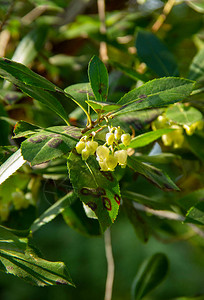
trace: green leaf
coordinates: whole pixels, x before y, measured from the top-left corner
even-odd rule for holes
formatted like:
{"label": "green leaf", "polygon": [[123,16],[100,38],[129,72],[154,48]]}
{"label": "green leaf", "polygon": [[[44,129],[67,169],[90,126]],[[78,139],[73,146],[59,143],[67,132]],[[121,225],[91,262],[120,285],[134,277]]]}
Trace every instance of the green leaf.
{"label": "green leaf", "polygon": [[80,84],[75,84],[68,87],[64,90],[67,94],[74,98],[76,103],[77,103],[85,109],[87,110],[87,106],[88,108],[86,101],[92,99],[90,100],[95,100],[95,98],[93,92],[91,88],[90,83],[78,83]]}
{"label": "green leaf", "polygon": [[192,80],[197,80],[197,81],[201,79],[204,75],[204,49],[201,49],[196,55],[193,59],[190,66],[189,71],[188,78]]}
{"label": "green leaf", "polygon": [[196,11],[202,13],[204,13],[204,5],[203,0],[190,0],[186,2],[186,3],[190,6]]}
{"label": "green leaf", "polygon": [[4,181],[21,167],[26,161],[24,160],[22,155],[20,149],[17,151],[12,155],[1,165],[0,170],[0,184],[4,182]]}
{"label": "green leaf", "polygon": [[113,173],[111,172],[101,172],[97,161],[95,157],[90,156],[87,161],[83,161],[80,154],[79,155],[74,152],[70,154],[68,161],[68,166],[70,178],[71,182],[81,201],[91,208],[99,220],[101,227],[102,231],[103,231],[112,224],[115,220],[117,216],[119,208],[120,202],[120,192],[118,183]]}
{"label": "green leaf", "polygon": [[170,78],[153,79],[155,80],[150,81],[138,88],[132,90],[128,93],[123,96],[117,103],[123,105],[119,111],[112,115],[117,115],[125,113],[130,112],[136,111],[148,108],[160,107],[175,103],[175,102],[180,101],[189,96],[192,91],[194,87],[194,82],[187,79],[168,77]]}
{"label": "green leaf", "polygon": [[153,166],[146,163],[141,162],[135,157],[128,157],[127,164],[130,168],[144,176],[155,184],[160,188],[166,190],[179,190],[179,189],[169,177],[165,172]]}
{"label": "green leaf", "polygon": [[15,146],[0,146],[0,165],[10,156],[16,151],[17,151],[17,147]]}
{"label": "green leaf", "polygon": [[80,128],[72,126],[53,126],[55,127],[50,127],[43,130],[33,135],[21,144],[21,148],[22,154],[25,160],[31,162],[31,165],[34,165],[51,160],[66,154],[73,149],[81,136]]}
{"label": "green leaf", "polygon": [[131,223],[132,224],[136,234],[140,240],[144,243],[145,243],[148,241],[152,231],[152,226],[151,228],[147,219],[146,213],[138,210],[133,206],[133,203],[125,198],[124,200],[123,207],[128,218]]}
{"label": "green leaf", "polygon": [[74,285],[72,281],[68,271],[64,263],[60,262],[51,262],[41,258],[37,256],[37,255],[31,246],[29,241],[26,239],[20,239],[10,231],[4,227],[0,226],[0,258],[1,266],[0,268],[3,272],[17,276],[36,286],[45,286],[63,284],[70,285]]}
{"label": "green leaf", "polygon": [[57,97],[62,96],[63,92],[57,87],[43,77],[35,73],[23,65],[10,60],[5,58],[0,58],[0,76],[7,80],[11,82],[24,92],[26,94],[42,103],[47,106],[56,113],[68,124],[68,118],[66,113],[62,105]]}
{"label": "green leaf", "polygon": [[155,72],[158,76],[162,77],[169,76],[178,76],[179,74],[178,68],[177,64],[173,55],[167,48],[153,33],[145,31],[146,30],[139,30],[136,41],[137,54],[146,65]]}
{"label": "green leaf", "polygon": [[120,147],[123,149],[132,148],[136,148],[143,147],[147,145],[161,137],[162,135],[167,134],[167,133],[172,131],[174,129],[167,128],[163,128],[165,129],[161,129],[154,131],[148,132],[140,135],[132,139],[129,145],[126,147],[122,144],[120,144]]}
{"label": "green leaf", "polygon": [[61,213],[63,213],[66,208],[68,207],[76,200],[77,196],[72,192],[69,193],[59,200],[45,211],[40,217],[35,220],[31,227],[31,231],[33,232],[37,231],[40,227],[48,223]]}
{"label": "green leaf", "polygon": [[204,200],[204,188],[192,192],[188,194],[181,198],[180,196],[177,200],[177,204],[178,202],[180,206],[186,210],[188,210],[192,207],[199,203],[200,202]]}
{"label": "green leaf", "polygon": [[132,287],[132,300],[137,300],[141,299],[155,288],[163,281],[167,274],[169,265],[168,260],[165,254],[161,253],[157,253],[143,263],[138,272],[134,280]]}
{"label": "green leaf", "polygon": [[109,63],[115,68],[119,70],[129,77],[133,79],[134,80],[138,81],[139,80],[144,82],[148,81],[147,77],[144,75],[139,73],[135,70],[132,68],[131,68],[119,63],[120,62],[111,61],[110,59]]}
{"label": "green leaf", "polygon": [[94,57],[90,60],[88,70],[89,80],[94,94],[96,99],[96,101],[102,102],[107,101],[108,93],[108,73],[106,68],[104,64],[97,56],[92,56]]}
{"label": "green leaf", "polygon": [[0,137],[0,145],[8,145],[9,128],[9,124],[1,117],[5,117],[6,118],[8,116],[6,111],[3,105],[0,103],[0,132],[1,132]]}
{"label": "green leaf", "polygon": [[35,134],[36,132],[42,130],[42,128],[36,125],[23,121],[18,121],[20,122],[17,122],[14,128],[14,134],[16,135],[12,137],[15,138],[27,137],[27,136]]}
{"label": "green leaf", "polygon": [[92,218],[88,218],[85,212],[81,200],[80,202],[78,198],[78,201],[76,201],[70,206],[65,209],[62,214],[64,219],[66,223],[69,227],[86,236],[98,236],[102,233],[101,232],[98,220]]}
{"label": "green leaf", "polygon": [[169,107],[166,111],[166,117],[170,120],[176,123],[183,125],[187,125],[189,126],[194,123],[202,119],[202,113],[198,110],[195,108],[191,106],[186,106],[183,104],[179,104],[181,103],[174,105]]}
{"label": "green leaf", "polygon": [[185,137],[188,143],[189,147],[194,154],[201,160],[204,161],[204,147],[200,146],[203,145],[204,145],[204,137],[202,137],[196,134],[191,135],[191,136],[186,134]]}
{"label": "green leaf", "polygon": [[99,102],[88,100],[90,101],[86,101],[89,106],[97,113],[100,114],[100,113],[104,113],[112,111],[117,109],[121,107],[121,105],[112,103],[103,102]]}
{"label": "green leaf", "polygon": [[193,207],[189,210],[186,216],[185,221],[185,222],[190,223],[198,224],[200,225],[204,225],[204,197],[203,195],[203,199],[199,202]]}

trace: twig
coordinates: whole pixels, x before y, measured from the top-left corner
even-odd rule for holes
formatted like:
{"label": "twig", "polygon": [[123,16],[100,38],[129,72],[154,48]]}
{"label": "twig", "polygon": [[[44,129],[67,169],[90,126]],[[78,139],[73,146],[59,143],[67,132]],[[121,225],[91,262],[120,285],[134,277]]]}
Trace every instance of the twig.
{"label": "twig", "polygon": [[[99,0],[97,1],[98,5],[98,9],[99,19],[101,23],[100,24],[100,30],[101,34],[105,34],[106,32],[105,15],[105,0]],[[104,63],[105,62],[108,60],[107,50],[107,46],[105,42],[103,41],[101,42],[100,43],[100,47],[99,51],[100,57]]]}
{"label": "twig", "polygon": [[163,11],[161,15],[159,15],[159,16],[155,23],[153,24],[152,29],[153,32],[157,32],[163,24],[166,19],[167,15],[169,14],[172,9],[174,5],[176,0],[168,0],[163,9]]}
{"label": "twig", "polygon": [[[142,211],[149,213],[158,217],[161,218],[178,221],[183,222],[185,221],[185,217],[182,216],[173,212],[169,211],[159,210],[155,210],[145,206],[139,203],[135,203],[135,201],[133,204],[136,209]],[[204,231],[199,228],[195,225],[191,223],[184,223],[186,224],[190,227],[191,227],[194,232],[201,237],[204,238]]]}
{"label": "twig", "polygon": [[114,279],[114,262],[112,250],[111,238],[111,234],[110,229],[107,229],[104,235],[105,247],[106,256],[107,262],[107,277],[106,282],[105,295],[104,300],[111,300],[112,296],[113,283]]}

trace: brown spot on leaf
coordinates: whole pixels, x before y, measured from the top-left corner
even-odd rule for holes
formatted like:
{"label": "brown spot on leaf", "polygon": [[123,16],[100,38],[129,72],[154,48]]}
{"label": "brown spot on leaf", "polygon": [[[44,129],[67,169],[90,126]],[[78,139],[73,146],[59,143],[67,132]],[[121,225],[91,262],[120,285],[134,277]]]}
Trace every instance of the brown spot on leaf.
{"label": "brown spot on leaf", "polygon": [[52,148],[56,148],[64,141],[62,139],[56,138],[55,139],[51,139],[48,143],[48,146]]}
{"label": "brown spot on leaf", "polygon": [[147,97],[147,95],[143,94],[142,94],[138,97],[142,99],[148,98]]}
{"label": "brown spot on leaf", "polygon": [[172,191],[173,189],[170,185],[165,183],[164,186],[167,190]]}
{"label": "brown spot on leaf", "polygon": [[99,187],[96,189],[97,193],[98,196],[106,195],[106,192],[104,188],[100,187]]}
{"label": "brown spot on leaf", "polygon": [[119,195],[115,194],[114,197],[114,198],[118,205],[120,205],[121,197]]}
{"label": "brown spot on leaf", "polygon": [[93,191],[89,188],[82,188],[80,191],[81,194],[85,196],[90,195],[94,194],[93,193]]}
{"label": "brown spot on leaf", "polygon": [[88,202],[87,204],[94,212],[97,208],[97,204],[93,202]]}
{"label": "brown spot on leaf", "polygon": [[112,176],[111,172],[101,171],[101,173],[105,178],[106,176],[106,179],[112,182],[114,181],[113,174]]}
{"label": "brown spot on leaf", "polygon": [[107,197],[102,197],[103,206],[108,210],[110,211],[112,208],[110,199]]}
{"label": "brown spot on leaf", "polygon": [[29,138],[28,141],[35,144],[35,143],[39,143],[47,139],[47,136],[45,135],[40,135],[38,136]]}

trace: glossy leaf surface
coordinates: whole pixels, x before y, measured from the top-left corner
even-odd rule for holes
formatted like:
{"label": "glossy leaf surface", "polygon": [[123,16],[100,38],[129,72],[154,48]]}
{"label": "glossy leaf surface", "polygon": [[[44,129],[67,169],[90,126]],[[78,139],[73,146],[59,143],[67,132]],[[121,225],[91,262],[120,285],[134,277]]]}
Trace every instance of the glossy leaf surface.
{"label": "glossy leaf surface", "polygon": [[115,220],[117,216],[119,208],[120,202],[120,192],[118,183],[112,172],[101,172],[98,163],[94,157],[90,156],[87,161],[83,161],[80,154],[79,155],[74,152],[69,156],[68,162],[68,166],[70,178],[72,184],[75,190],[78,194],[80,199],[93,210],[99,221],[101,226],[102,231],[103,231],[112,224]]}

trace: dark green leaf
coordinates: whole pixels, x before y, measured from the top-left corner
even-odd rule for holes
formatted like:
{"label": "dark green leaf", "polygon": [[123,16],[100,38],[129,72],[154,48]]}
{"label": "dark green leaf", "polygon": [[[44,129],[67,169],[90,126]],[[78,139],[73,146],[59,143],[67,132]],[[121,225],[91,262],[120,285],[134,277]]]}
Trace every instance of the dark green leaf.
{"label": "dark green leaf", "polygon": [[95,100],[95,98],[93,92],[91,88],[90,83],[78,83],[80,84],[75,84],[68,87],[64,90],[67,94],[72,96],[75,100],[76,104],[77,103],[85,109],[87,110],[88,105],[87,105],[86,101],[89,100]]}
{"label": "dark green leaf", "polygon": [[137,53],[143,62],[158,75],[161,77],[168,76],[178,76],[179,74],[178,67],[173,55],[166,47],[153,33],[142,30],[139,30],[138,34],[137,35],[136,43]]}
{"label": "dark green leaf", "polygon": [[167,256],[162,253],[157,253],[153,255],[153,256],[143,263],[138,272],[134,280],[132,287],[132,300],[137,300],[141,299],[150,292],[162,282],[166,276],[168,269],[169,264],[168,261]]}
{"label": "dark green leaf", "polygon": [[0,165],[11,155],[17,150],[17,147],[13,146],[0,146]]}
{"label": "dark green leaf", "polygon": [[8,104],[13,104],[17,102],[24,96],[22,93],[14,91],[10,91],[5,89],[0,89],[0,99],[4,101]]}
{"label": "dark green leaf", "polygon": [[121,107],[121,105],[112,103],[92,101],[90,100],[88,101],[87,102],[87,103],[95,112],[99,114],[102,113],[109,112],[117,109]]}
{"label": "dark green leaf", "polygon": [[0,270],[6,273],[12,274],[21,278],[34,285],[41,286],[57,285],[58,284],[74,285],[72,281],[68,271],[64,263],[60,262],[51,262],[38,257],[32,248],[28,246],[28,240],[24,238],[25,239],[20,239],[10,231],[5,228],[1,226],[0,229],[0,261],[1,263]]}
{"label": "dark green leaf", "polygon": [[90,61],[88,70],[89,80],[94,94],[97,101],[102,102],[107,101],[108,93],[108,73],[106,68],[104,64],[97,56],[93,56],[93,57]]}
{"label": "dark green leaf", "polygon": [[201,49],[196,55],[193,59],[192,62],[190,66],[188,78],[192,80],[200,80],[204,75],[204,49]]}
{"label": "dark green leaf", "polygon": [[125,199],[123,205],[123,207],[127,216],[129,220],[133,226],[136,234],[140,240],[144,243],[145,243],[148,241],[152,231],[152,229],[148,222],[147,223],[147,218],[146,213],[138,210],[134,208],[133,204],[131,201],[127,201],[125,197]]}
{"label": "dark green leaf", "polygon": [[70,179],[76,192],[78,193],[80,200],[84,202],[95,214],[98,218],[103,232],[105,229],[113,223],[117,216],[119,208],[120,202],[120,192],[118,183],[113,173],[111,172],[101,172],[97,161],[95,157],[90,156],[87,161],[83,161],[80,154],[79,155],[74,152],[69,155],[68,166],[69,171]]}
{"label": "dark green leaf", "polygon": [[183,197],[179,197],[177,200],[177,204],[178,202],[180,206],[186,210],[188,210],[192,207],[199,203],[200,202],[204,200],[204,188],[192,192],[188,194]]}
{"label": "dark green leaf", "polygon": [[15,138],[27,137],[27,136],[35,134],[36,132],[42,130],[42,128],[36,125],[23,121],[18,121],[20,122],[17,122],[14,128],[14,134],[16,135],[12,137]]}
{"label": "dark green leaf", "polygon": [[184,125],[184,124],[189,126],[194,123],[202,119],[202,114],[200,111],[195,108],[191,106],[186,106],[180,103],[169,107],[166,111],[166,117],[170,120],[174,122],[179,124]]}
{"label": "dark green leaf", "polygon": [[[9,124],[4,120],[0,120],[0,133],[1,131],[0,138],[0,145],[8,145],[9,126]],[[7,113],[3,105],[0,102],[0,116],[7,117]]]}
{"label": "dark green leaf", "polygon": [[144,176],[155,184],[162,189],[167,190],[180,190],[168,176],[165,172],[153,166],[146,163],[141,162],[135,157],[128,157],[127,163],[129,167],[133,169],[135,171]]}
{"label": "dark green leaf", "polygon": [[169,105],[181,100],[189,96],[192,91],[194,86],[194,82],[186,79],[176,78],[168,77],[170,78],[153,79],[155,80],[150,81],[138,88],[134,89],[125,95],[120,99],[118,103],[123,105],[119,111],[113,114],[116,115],[122,114],[124,113],[131,112],[148,108],[160,107]]}
{"label": "dark green leaf", "polygon": [[73,192],[71,192],[69,193],[59,200],[45,211],[40,217],[35,220],[31,227],[31,231],[33,232],[37,231],[40,227],[48,223],[61,213],[67,208],[75,201],[77,197],[76,196]]}
{"label": "dark green leaf", "polygon": [[67,115],[62,105],[57,97],[64,93],[60,89],[50,82],[43,77],[35,73],[23,65],[7,59],[5,58],[0,58],[0,76],[16,85],[20,89],[26,94],[35,99],[47,106],[56,113],[68,124],[68,120]]}
{"label": "dark green leaf", "polygon": [[68,226],[80,233],[87,236],[97,236],[101,234],[101,232],[98,220],[96,220],[92,218],[88,218],[86,214],[82,205],[82,202],[78,200],[79,201],[76,201],[70,206],[65,209],[62,214],[65,221]]}
{"label": "dark green leaf", "polygon": [[204,225],[204,194],[203,197],[202,201],[199,202],[193,207],[189,210],[186,216],[185,222],[189,223],[193,223],[201,225]]}
{"label": "dark green leaf", "polygon": [[196,134],[192,134],[194,135],[185,135],[186,139],[191,150],[197,157],[203,161],[204,161],[204,147],[200,145],[204,145],[204,138]]}
{"label": "dark green leaf", "polygon": [[48,161],[56,158],[66,154],[73,149],[81,135],[79,128],[71,126],[57,126],[53,127],[50,127],[39,132],[33,135],[21,144],[21,151],[24,159],[29,161],[33,165]]}

